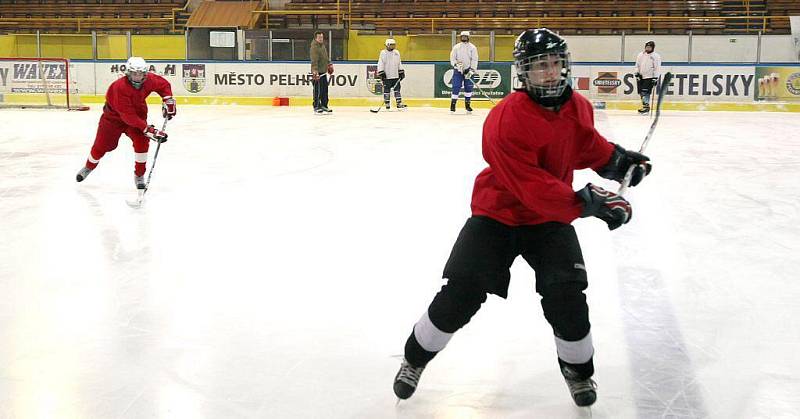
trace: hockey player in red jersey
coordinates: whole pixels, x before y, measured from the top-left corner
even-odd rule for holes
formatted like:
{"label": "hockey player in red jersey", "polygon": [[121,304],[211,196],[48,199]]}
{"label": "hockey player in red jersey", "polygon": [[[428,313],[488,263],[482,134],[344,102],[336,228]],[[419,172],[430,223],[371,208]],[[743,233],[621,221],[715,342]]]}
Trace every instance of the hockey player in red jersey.
{"label": "hockey player in red jersey", "polygon": [[172,95],[170,83],[161,76],[148,72],[148,64],[140,57],[131,57],[126,64],[125,76],[112,83],[106,93],[106,100],[94,142],[84,168],[79,171],[76,177],[78,182],[83,181],[97,166],[101,158],[107,153],[116,149],[121,135],[125,134],[132,140],[135,156],[134,178],[137,189],[145,189],[144,177],[150,140],[161,142],[167,142],[167,134],[147,123],[147,110],[146,98],[154,91],[162,98],[162,115],[169,120],[176,115],[176,102]]}
{"label": "hockey player in red jersey", "polygon": [[594,129],[592,104],[571,88],[571,67],[566,41],[548,29],[532,29],[524,32],[517,39],[514,50],[515,68],[523,87],[506,98],[489,113],[483,127],[483,155],[489,166],[475,180],[471,206],[472,214],[461,231],[445,266],[443,276],[447,281],[415,325],[405,344],[404,359],[394,381],[393,391],[401,399],[409,398],[414,392],[425,367],[446,345],[456,331],[467,324],[490,293],[506,298],[510,277],[509,268],[519,254],[533,268],[544,314],[554,333],[559,365],[573,400],[579,406],[592,405],[596,399],[596,385],[593,379],[593,348],[586,300],[587,274],[576,232],[570,223],[580,217],[598,217],[612,230],[628,222],[632,214],[631,206],[623,197],[589,183],[577,192],[572,190],[573,170],[591,168],[603,177],[621,182],[630,166],[634,167],[631,185],[640,183],[651,168],[647,157],[609,142]]}

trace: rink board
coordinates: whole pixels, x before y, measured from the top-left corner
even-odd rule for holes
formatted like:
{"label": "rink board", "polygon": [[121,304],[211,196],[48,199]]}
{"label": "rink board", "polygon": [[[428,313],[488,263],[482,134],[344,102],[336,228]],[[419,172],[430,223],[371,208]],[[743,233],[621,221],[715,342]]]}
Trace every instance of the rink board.
{"label": "rink board", "polygon": [[[209,104],[271,104],[272,97],[290,97],[292,105],[304,104],[313,92],[308,63],[186,62],[153,62],[150,70],[167,78],[172,83],[174,94],[186,103]],[[665,65],[663,69],[676,75],[667,90],[669,102],[696,103],[689,108],[697,109],[696,102],[728,108],[727,104],[759,104],[759,108],[795,109],[792,102],[800,101],[800,66],[712,65]],[[618,103],[610,107],[624,108],[637,106],[638,98],[633,67],[628,65],[573,64],[573,88],[593,100]],[[371,63],[335,63],[335,72],[330,78],[330,95],[333,101],[349,105],[373,105],[380,102],[382,87],[376,76],[376,65]],[[448,63],[405,63],[406,77],[402,84],[403,96],[428,106],[446,106],[452,75]],[[78,87],[87,102],[101,102],[107,86],[123,74],[124,62],[75,62]],[[519,84],[510,63],[482,63],[475,78],[483,93],[498,101]],[[785,105],[763,104],[778,101],[789,104]],[[484,99],[477,88],[474,97]]]}

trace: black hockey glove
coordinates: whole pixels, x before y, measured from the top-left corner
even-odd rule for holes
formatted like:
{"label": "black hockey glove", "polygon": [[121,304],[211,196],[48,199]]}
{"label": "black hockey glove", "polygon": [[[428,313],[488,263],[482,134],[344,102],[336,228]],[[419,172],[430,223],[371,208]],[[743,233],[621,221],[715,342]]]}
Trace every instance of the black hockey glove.
{"label": "black hockey glove", "polygon": [[630,221],[632,217],[632,208],[629,202],[620,196],[590,183],[575,193],[585,204],[584,209],[580,217],[584,218],[592,216],[599,218],[605,222],[608,226],[609,230],[613,230]]}
{"label": "black hockey glove", "polygon": [[635,78],[638,80],[636,81],[640,81],[642,80],[642,76],[639,72],[635,73]]}
{"label": "black hockey glove", "polygon": [[643,179],[647,175],[652,171],[652,166],[647,156],[637,152],[625,149],[617,144],[613,144],[615,148],[610,159],[607,164],[598,171],[599,175],[604,178],[622,182],[629,168],[634,166],[630,183],[631,187],[638,185]]}
{"label": "black hockey glove", "polygon": [[464,69],[463,74],[465,79],[469,79],[471,78],[471,74],[474,72],[473,69],[469,68]]}
{"label": "black hockey glove", "polygon": [[405,77],[405,71],[402,69],[400,69],[399,72],[399,80],[401,80],[402,81]]}
{"label": "black hockey glove", "polygon": [[382,81],[386,81],[386,76],[385,71],[379,71],[377,75]]}

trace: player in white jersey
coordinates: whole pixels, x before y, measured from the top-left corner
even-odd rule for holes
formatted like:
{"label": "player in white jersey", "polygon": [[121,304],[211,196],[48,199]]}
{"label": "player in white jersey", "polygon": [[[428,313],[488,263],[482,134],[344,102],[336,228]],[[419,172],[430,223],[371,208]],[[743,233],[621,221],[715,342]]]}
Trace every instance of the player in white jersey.
{"label": "player in white jersey", "polygon": [[642,114],[649,113],[650,109],[650,97],[653,88],[656,84],[661,72],[661,58],[659,54],[654,52],[655,44],[653,41],[648,41],[645,45],[645,50],[639,53],[636,59],[636,68],[635,73],[637,80],[637,89],[642,101],[642,107],[638,112]]}
{"label": "player in white jersey", "polygon": [[460,34],[460,42],[455,45],[452,50],[450,56],[450,61],[453,68],[451,103],[450,109],[451,113],[454,113],[461,89],[463,83],[465,102],[465,108],[469,114],[472,112],[471,103],[471,98],[474,85],[470,77],[478,67],[478,52],[476,46],[469,41],[470,35],[470,31],[462,31]]}
{"label": "player in white jersey", "polygon": [[401,110],[408,106],[403,104],[400,90],[401,86],[400,82],[405,78],[405,73],[403,68],[399,51],[396,48],[396,41],[390,38],[385,41],[386,48],[381,51],[378,62],[377,75],[381,79],[383,86],[383,97],[386,110],[390,108],[390,93],[393,88],[397,108]]}

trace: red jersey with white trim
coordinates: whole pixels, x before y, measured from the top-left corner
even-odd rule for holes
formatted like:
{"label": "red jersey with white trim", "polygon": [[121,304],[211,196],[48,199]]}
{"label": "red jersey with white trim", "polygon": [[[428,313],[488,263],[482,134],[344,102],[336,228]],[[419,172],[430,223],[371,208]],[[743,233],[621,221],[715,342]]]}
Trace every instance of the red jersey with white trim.
{"label": "red jersey with white trim", "polygon": [[558,112],[551,111],[534,102],[525,92],[518,91],[509,95],[490,111],[483,128],[483,156],[489,166],[476,177],[472,199],[472,214],[486,216],[508,225],[533,225],[548,222],[570,223],[581,215],[583,204],[572,189],[573,171],[588,168],[600,170],[610,159],[615,147],[594,129],[592,104],[576,91]]}
{"label": "red jersey with white trim", "polygon": [[140,89],[135,89],[126,77],[121,77],[110,85],[106,93],[106,106],[104,106],[104,117],[120,122],[143,131],[147,126],[147,109],[146,98],[154,91],[162,97],[172,96],[171,85],[166,79],[156,74],[148,72]]}

